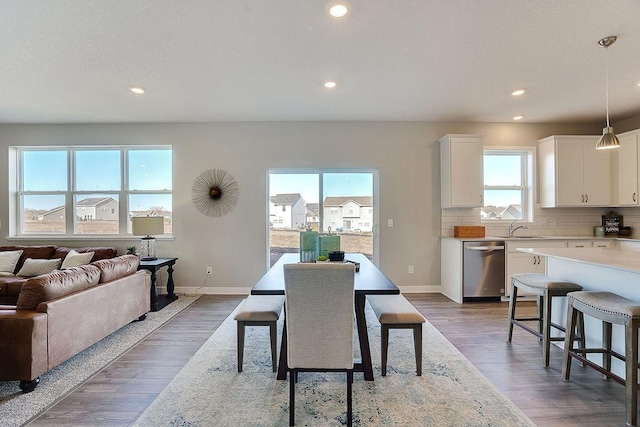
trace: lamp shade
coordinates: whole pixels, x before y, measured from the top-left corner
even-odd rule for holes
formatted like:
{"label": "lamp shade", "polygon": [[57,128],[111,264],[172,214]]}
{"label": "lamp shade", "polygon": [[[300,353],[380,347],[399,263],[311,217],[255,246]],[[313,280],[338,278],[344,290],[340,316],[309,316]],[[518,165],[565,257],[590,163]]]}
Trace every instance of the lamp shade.
{"label": "lamp shade", "polygon": [[605,127],[603,130],[603,135],[599,140],[596,145],[596,149],[610,149],[619,147],[620,143],[618,139],[613,132],[613,127]]}
{"label": "lamp shade", "polygon": [[132,217],[132,234],[135,235],[147,236],[154,235],[159,235],[164,234],[164,217],[160,216],[156,216],[152,217]]}

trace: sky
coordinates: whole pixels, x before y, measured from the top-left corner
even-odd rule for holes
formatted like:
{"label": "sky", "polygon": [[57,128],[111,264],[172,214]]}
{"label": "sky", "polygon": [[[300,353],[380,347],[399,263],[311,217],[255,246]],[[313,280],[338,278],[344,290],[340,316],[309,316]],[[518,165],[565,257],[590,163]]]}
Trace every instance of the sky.
{"label": "sky", "polygon": [[[521,155],[485,155],[483,168],[484,170],[484,185],[521,185]],[[485,206],[507,206],[510,204],[521,204],[521,195],[520,191],[508,190],[499,190],[497,191],[485,191],[484,202]]]}
{"label": "sky", "polygon": [[[269,195],[292,193],[300,193],[307,203],[319,203],[319,173],[308,174],[286,173],[271,173],[269,176]],[[331,173],[322,173],[323,181],[323,189],[325,197],[330,196],[373,196],[373,174],[369,172],[363,173]]]}
{"label": "sky", "polygon": [[[111,197],[118,199],[117,195],[101,193],[105,191],[119,191],[122,185],[121,160],[121,149],[76,149],[73,158],[75,169],[75,191],[90,191],[94,193],[78,196],[80,200],[89,197]],[[24,150],[23,155],[24,178],[23,191],[66,191],[68,186],[67,179],[68,162],[66,150]],[[129,188],[137,190],[172,190],[172,150],[145,149],[127,150],[129,167],[128,174]],[[147,210],[149,206],[161,206],[171,211],[171,195],[132,195],[130,210]],[[65,204],[63,195],[50,196],[42,195],[38,196],[25,196],[25,209],[49,209]]]}

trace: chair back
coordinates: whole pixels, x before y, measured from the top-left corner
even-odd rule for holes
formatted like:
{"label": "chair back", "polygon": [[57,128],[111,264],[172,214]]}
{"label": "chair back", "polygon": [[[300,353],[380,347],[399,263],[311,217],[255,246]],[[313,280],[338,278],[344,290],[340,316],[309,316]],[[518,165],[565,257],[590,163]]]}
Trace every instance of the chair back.
{"label": "chair back", "polygon": [[354,281],[355,267],[351,264],[323,263],[284,264],[285,300],[285,308],[287,335],[288,367],[307,369],[352,369],[354,353]]}

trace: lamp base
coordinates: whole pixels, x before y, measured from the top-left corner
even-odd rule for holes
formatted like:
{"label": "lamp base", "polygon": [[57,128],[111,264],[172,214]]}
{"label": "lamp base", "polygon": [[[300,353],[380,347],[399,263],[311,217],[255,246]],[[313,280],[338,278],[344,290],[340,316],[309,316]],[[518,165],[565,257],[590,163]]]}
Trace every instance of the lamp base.
{"label": "lamp base", "polygon": [[155,237],[147,236],[141,239],[141,260],[148,261],[157,259],[156,254],[155,245],[156,241]]}
{"label": "lamp base", "polygon": [[157,257],[143,256],[139,259],[142,261],[150,261],[157,260]]}

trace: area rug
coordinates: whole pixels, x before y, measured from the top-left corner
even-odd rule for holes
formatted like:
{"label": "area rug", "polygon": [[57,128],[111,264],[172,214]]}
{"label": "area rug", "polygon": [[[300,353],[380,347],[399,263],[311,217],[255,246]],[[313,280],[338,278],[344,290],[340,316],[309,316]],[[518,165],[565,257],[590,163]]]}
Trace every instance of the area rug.
{"label": "area rug", "polygon": [[145,321],[132,322],[112,334],[41,376],[41,382],[32,393],[23,394],[18,387],[18,381],[0,381],[0,423],[3,427],[18,426],[22,425],[45,410],[91,377],[194,302],[200,296],[182,296],[158,312],[149,312]]}
{"label": "area rug", "polygon": [[[361,426],[535,426],[511,401],[503,395],[431,324],[425,323],[423,333],[423,376],[416,377],[412,335],[410,330],[391,330],[390,337],[387,377],[380,377],[380,327],[372,311],[367,306],[367,321],[373,357],[375,381],[365,382],[361,374],[356,374],[353,391],[353,425]],[[247,328],[243,372],[237,373],[236,354],[236,327],[232,313],[165,389],[135,422],[134,426],[288,426],[288,381],[277,381],[271,369],[268,328],[260,327]],[[296,426],[329,426],[346,424],[346,377],[344,373],[314,374],[300,374],[296,390]]]}

